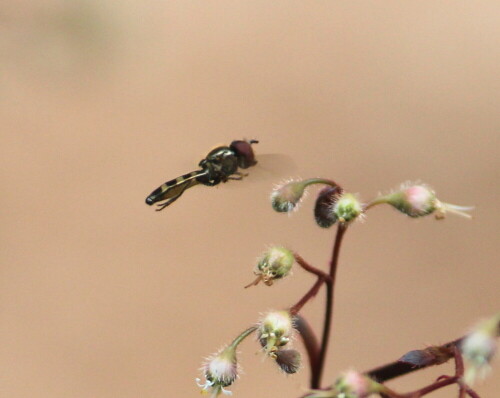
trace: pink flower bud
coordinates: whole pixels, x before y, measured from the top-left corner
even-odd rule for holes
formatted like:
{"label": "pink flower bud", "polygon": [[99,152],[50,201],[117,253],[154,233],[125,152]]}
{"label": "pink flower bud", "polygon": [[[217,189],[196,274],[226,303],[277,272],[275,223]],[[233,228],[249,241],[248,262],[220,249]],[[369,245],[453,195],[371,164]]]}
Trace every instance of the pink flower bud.
{"label": "pink flower bud", "polygon": [[470,215],[466,212],[472,210],[474,207],[460,206],[442,202],[438,200],[434,191],[424,184],[406,184],[398,191],[375,199],[368,207],[382,203],[387,203],[403,213],[413,218],[417,218],[434,213],[436,219],[440,219],[444,218],[446,213],[448,212],[470,218]]}
{"label": "pink flower bud", "polygon": [[400,191],[388,196],[387,202],[403,213],[411,217],[420,217],[431,213],[436,210],[436,197],[434,191],[423,185],[413,185],[405,188]]}

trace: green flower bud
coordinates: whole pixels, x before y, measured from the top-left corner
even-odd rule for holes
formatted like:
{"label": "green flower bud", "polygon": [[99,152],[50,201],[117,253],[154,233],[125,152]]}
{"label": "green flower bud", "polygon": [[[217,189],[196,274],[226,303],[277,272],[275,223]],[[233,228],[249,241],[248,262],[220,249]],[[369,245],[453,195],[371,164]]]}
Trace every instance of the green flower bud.
{"label": "green flower bud", "polygon": [[267,313],[259,323],[258,330],[258,339],[267,354],[276,359],[276,352],[290,341],[293,333],[293,322],[291,314],[287,311],[272,311]]}
{"label": "green flower bud", "polygon": [[271,203],[274,210],[278,212],[289,212],[293,210],[300,202],[305,192],[305,190],[308,184],[308,180],[303,180],[301,181],[291,181],[283,185],[276,187],[271,194]]}
{"label": "green flower bud", "polygon": [[362,206],[358,199],[352,194],[347,193],[340,196],[334,205],[333,212],[340,222],[346,223],[350,222],[359,216],[363,212]]}
{"label": "green flower bud", "polygon": [[260,259],[255,268],[254,273],[258,276],[256,280],[245,287],[247,287],[258,284],[261,280],[267,285],[271,286],[275,280],[280,279],[288,275],[295,260],[293,253],[289,250],[283,247],[271,247]]}
{"label": "green flower bud", "polygon": [[493,317],[479,323],[476,327],[463,341],[460,348],[462,352],[466,365],[465,380],[467,384],[472,385],[476,379],[481,379],[486,376],[490,369],[490,364],[497,350],[497,343],[496,339],[500,334],[500,312]]}
{"label": "green flower bud", "polygon": [[286,183],[277,186],[271,194],[271,201],[273,209],[278,212],[290,212],[297,207],[306,192],[306,188],[310,185],[315,184],[325,184],[334,187],[338,187],[333,181],[320,178],[310,178],[304,180],[296,181],[292,180]]}

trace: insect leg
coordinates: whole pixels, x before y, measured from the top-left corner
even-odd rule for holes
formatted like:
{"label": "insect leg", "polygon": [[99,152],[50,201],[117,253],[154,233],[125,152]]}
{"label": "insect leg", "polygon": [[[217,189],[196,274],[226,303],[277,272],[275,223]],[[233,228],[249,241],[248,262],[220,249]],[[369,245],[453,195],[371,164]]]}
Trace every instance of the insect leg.
{"label": "insect leg", "polygon": [[219,184],[220,182],[220,180],[212,180],[214,181],[209,181],[203,182],[204,185],[209,186],[215,186]]}
{"label": "insect leg", "polygon": [[227,177],[227,179],[232,180],[241,180],[245,177],[249,175],[248,173],[234,172],[231,176]]}
{"label": "insect leg", "polygon": [[175,196],[172,197],[168,199],[163,203],[161,203],[157,204],[158,208],[154,210],[159,211],[161,211],[162,210],[174,202],[184,193],[187,188],[191,186],[191,184],[185,184],[181,191]]}

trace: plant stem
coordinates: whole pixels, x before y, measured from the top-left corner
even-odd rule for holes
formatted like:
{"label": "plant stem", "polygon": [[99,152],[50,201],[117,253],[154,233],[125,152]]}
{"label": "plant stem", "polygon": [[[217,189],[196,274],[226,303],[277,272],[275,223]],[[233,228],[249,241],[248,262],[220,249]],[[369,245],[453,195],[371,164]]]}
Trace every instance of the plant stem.
{"label": "plant stem", "polygon": [[411,393],[403,394],[402,397],[407,398],[419,398],[434,391],[444,387],[450,385],[457,383],[458,378],[455,376],[454,377],[450,377],[442,380],[436,381],[436,382]]}
{"label": "plant stem", "polygon": [[319,344],[313,330],[305,318],[302,315],[298,314],[296,315],[295,326],[296,330],[298,331],[302,339],[308,355],[311,374],[311,381],[313,376],[313,371],[316,367],[318,362],[319,356]]}
{"label": "plant stem", "polygon": [[325,362],[331,328],[334,299],[334,288],[339,255],[342,239],[347,229],[347,225],[341,222],[338,226],[335,240],[332,252],[332,256],[330,262],[330,266],[329,275],[331,279],[325,282],[326,284],[326,299],[325,312],[321,345],[318,363],[316,369],[313,370],[313,376],[311,380],[311,388],[316,389],[320,387],[322,374]]}
{"label": "plant stem", "polygon": [[324,279],[326,281],[330,280],[331,279],[329,275],[323,271],[311,265],[304,260],[299,254],[295,253],[294,252],[294,257],[296,262],[305,270]]}
{"label": "plant stem", "polygon": [[252,333],[257,330],[257,327],[256,326],[252,326],[247,329],[234,339],[230,346],[231,347],[235,347],[239,345],[242,341]]}
{"label": "plant stem", "polygon": [[381,383],[405,375],[409,373],[435,365],[441,364],[454,357],[454,347],[460,344],[463,338],[448,342],[436,348],[440,349],[435,351],[440,353],[440,355],[433,358],[429,358],[423,364],[412,363],[402,360],[407,354],[400,359],[393,362],[368,371],[364,372],[368,377],[372,378]]}
{"label": "plant stem", "polygon": [[301,309],[312,297],[316,296],[317,293],[321,287],[324,281],[323,277],[318,277],[317,281],[315,283],[307,293],[294,305],[289,310],[292,315],[296,315]]}

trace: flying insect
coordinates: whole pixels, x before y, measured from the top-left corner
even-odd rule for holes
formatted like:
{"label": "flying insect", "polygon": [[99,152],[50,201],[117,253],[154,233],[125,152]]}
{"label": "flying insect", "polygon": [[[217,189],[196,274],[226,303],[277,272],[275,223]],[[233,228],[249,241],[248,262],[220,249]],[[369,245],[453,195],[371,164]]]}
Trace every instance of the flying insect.
{"label": "flying insect", "polygon": [[248,175],[237,170],[240,169],[246,169],[257,164],[253,150],[251,145],[259,142],[256,140],[235,140],[228,146],[220,146],[215,148],[208,153],[206,157],[199,162],[200,169],[166,182],[152,192],[145,200],[147,205],[152,205],[156,203],[158,207],[155,211],[161,211],[179,198],[187,189],[199,184],[209,186],[213,186],[232,180],[239,180]]}

